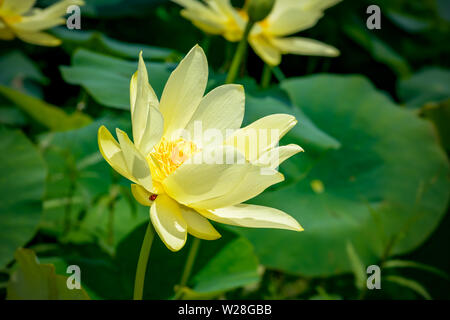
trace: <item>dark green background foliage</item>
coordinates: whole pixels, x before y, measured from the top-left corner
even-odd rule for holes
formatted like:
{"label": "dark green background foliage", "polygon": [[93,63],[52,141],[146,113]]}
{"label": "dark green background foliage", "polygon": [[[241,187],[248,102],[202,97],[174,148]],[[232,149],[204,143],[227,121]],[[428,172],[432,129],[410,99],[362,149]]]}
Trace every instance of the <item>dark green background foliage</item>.
{"label": "dark green background foliage", "polygon": [[[282,140],[282,144],[297,143],[306,151],[286,161],[280,169],[287,179],[248,202],[278,208],[294,216],[306,230],[300,233],[270,229],[249,229],[216,225],[223,236],[220,240],[202,242],[184,298],[280,299],[449,299],[450,249],[449,183],[450,119],[450,64],[449,55],[450,7],[447,0],[410,1],[406,0],[346,0],[328,10],[316,26],[298,35],[316,39],[337,47],[341,53],[338,58],[329,58],[286,55],[272,77],[270,88],[263,90],[259,85],[263,63],[250,49],[237,82],[244,84],[246,92],[245,124],[272,113],[290,113],[300,121]],[[82,30],[72,31],[60,26],[50,31],[64,42],[57,48],[36,47],[16,40],[0,42],[0,183],[0,296],[12,298],[29,298],[47,296],[40,282],[29,282],[28,273],[37,270],[60,286],[69,264],[81,266],[83,288],[91,299],[132,299],[137,259],[149,215],[148,210],[133,199],[128,182],[110,168],[99,154],[96,135],[99,125],[130,131],[129,98],[129,79],[136,69],[139,50],[143,50],[151,84],[159,97],[170,73],[188,50],[198,42],[207,54],[210,70],[208,90],[223,83],[236,46],[217,36],[207,36],[179,15],[180,7],[166,0],[88,0],[82,11]],[[155,237],[145,284],[144,298],[172,299],[193,239],[178,253],[171,252]],[[382,290],[366,290],[366,267],[372,263],[382,267]],[[378,4],[382,10],[381,30],[368,30],[366,8],[371,4]],[[73,297],[61,290],[49,298],[86,298],[85,293]],[[41,0],[37,5],[45,6],[55,1]],[[13,283],[8,280],[13,273],[20,281]],[[33,250],[41,264],[34,264]]]}

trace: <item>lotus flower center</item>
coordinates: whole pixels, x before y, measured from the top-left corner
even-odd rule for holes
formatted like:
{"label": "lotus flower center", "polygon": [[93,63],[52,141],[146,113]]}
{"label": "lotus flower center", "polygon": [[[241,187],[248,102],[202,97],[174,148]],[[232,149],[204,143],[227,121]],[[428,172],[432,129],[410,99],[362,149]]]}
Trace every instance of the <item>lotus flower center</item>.
{"label": "lotus flower center", "polygon": [[195,153],[195,152],[199,151],[194,143],[181,138],[173,141],[169,141],[163,137],[160,142],[154,147],[152,151],[147,157],[149,161],[152,179],[156,181],[161,182],[173,172]]}

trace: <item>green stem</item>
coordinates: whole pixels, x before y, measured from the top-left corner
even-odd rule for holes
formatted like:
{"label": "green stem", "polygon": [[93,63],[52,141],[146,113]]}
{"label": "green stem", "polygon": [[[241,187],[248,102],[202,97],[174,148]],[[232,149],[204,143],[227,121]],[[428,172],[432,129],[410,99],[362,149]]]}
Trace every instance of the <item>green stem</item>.
{"label": "green stem", "polygon": [[245,28],[242,38],[239,43],[232,61],[227,77],[225,82],[228,84],[234,82],[236,78],[243,58],[246,52],[247,44],[248,37],[252,28],[254,24],[254,22],[250,20],[249,20]]}
{"label": "green stem", "polygon": [[269,87],[272,76],[272,67],[269,65],[265,63],[264,66],[262,75],[261,80],[261,88],[265,89]]}
{"label": "green stem", "polygon": [[174,299],[177,299],[181,298],[182,292],[182,290],[186,285],[189,279],[190,273],[191,275],[192,268],[200,246],[200,242],[201,242],[199,238],[194,237],[194,239],[191,246],[189,250],[188,256],[184,268],[180,282],[178,286],[176,294]]}
{"label": "green stem", "polygon": [[272,71],[274,75],[278,81],[279,82],[283,81],[286,78],[283,73],[279,67],[280,66],[275,66],[277,67],[273,67]]}
{"label": "green stem", "polygon": [[133,299],[136,300],[142,300],[143,294],[145,275],[147,268],[148,260],[155,232],[153,226],[151,222],[149,222],[144,238],[141,249],[138,261],[135,280],[135,283]]}

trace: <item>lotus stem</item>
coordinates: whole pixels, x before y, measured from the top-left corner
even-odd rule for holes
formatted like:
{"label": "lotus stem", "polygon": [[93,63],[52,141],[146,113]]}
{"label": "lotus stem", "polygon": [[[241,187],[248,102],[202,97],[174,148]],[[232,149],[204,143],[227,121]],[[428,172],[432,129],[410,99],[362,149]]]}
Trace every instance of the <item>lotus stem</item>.
{"label": "lotus stem", "polygon": [[143,294],[144,284],[148,261],[149,256],[154,237],[155,232],[153,226],[151,222],[149,222],[146,231],[142,245],[138,261],[135,280],[135,283],[133,299],[136,300],[142,300]]}
{"label": "lotus stem", "polygon": [[269,87],[272,76],[272,67],[269,65],[265,63],[263,69],[263,71],[261,79],[261,88],[265,89]]}
{"label": "lotus stem", "polygon": [[180,298],[182,294],[182,290],[186,285],[189,279],[195,260],[196,257],[200,246],[200,242],[201,242],[199,238],[194,237],[194,239],[190,248],[186,262],[179,285],[178,286],[176,294],[174,299],[178,299]]}
{"label": "lotus stem", "polygon": [[228,84],[234,82],[237,76],[241,63],[246,52],[248,37],[252,28],[254,24],[254,21],[250,20],[249,20],[245,28],[242,38],[239,43],[232,61],[227,77],[225,82]]}

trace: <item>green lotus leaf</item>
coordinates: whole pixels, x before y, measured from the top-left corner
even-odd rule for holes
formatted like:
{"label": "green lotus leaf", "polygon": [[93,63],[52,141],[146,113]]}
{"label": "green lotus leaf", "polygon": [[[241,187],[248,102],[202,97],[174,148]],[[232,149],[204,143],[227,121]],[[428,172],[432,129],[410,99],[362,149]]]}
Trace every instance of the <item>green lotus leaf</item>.
{"label": "green lotus leaf", "polygon": [[22,132],[9,130],[0,127],[0,152],[2,155],[0,158],[0,193],[2,196],[2,201],[0,201],[0,268],[2,268],[13,259],[13,255],[17,248],[25,245],[35,235],[42,211],[42,200],[44,193],[46,174],[47,170],[44,161],[36,148]]}
{"label": "green lotus leaf", "polygon": [[293,176],[294,171],[289,171],[287,178],[292,182],[264,193],[250,202],[281,209],[297,218],[305,230],[299,233],[280,230],[263,230],[239,229],[254,245],[261,262],[268,267],[314,276],[335,274],[351,271],[351,263],[346,252],[346,243],[350,242],[364,265],[376,263],[381,257],[409,252],[418,246],[433,232],[443,215],[449,199],[449,164],[430,123],[397,106],[384,94],[377,91],[365,78],[358,76],[317,75],[309,77],[285,80],[282,85],[293,101],[319,128],[338,140],[342,148],[317,155],[306,152],[297,156],[298,173]]}
{"label": "green lotus leaf", "polygon": [[68,278],[64,276],[56,274],[54,265],[50,264],[40,264],[33,250],[20,248],[15,252],[15,257],[18,267],[12,275],[7,287],[7,299],[12,300],[87,300],[89,297],[83,288],[77,289],[78,288],[69,289],[67,283]]}

